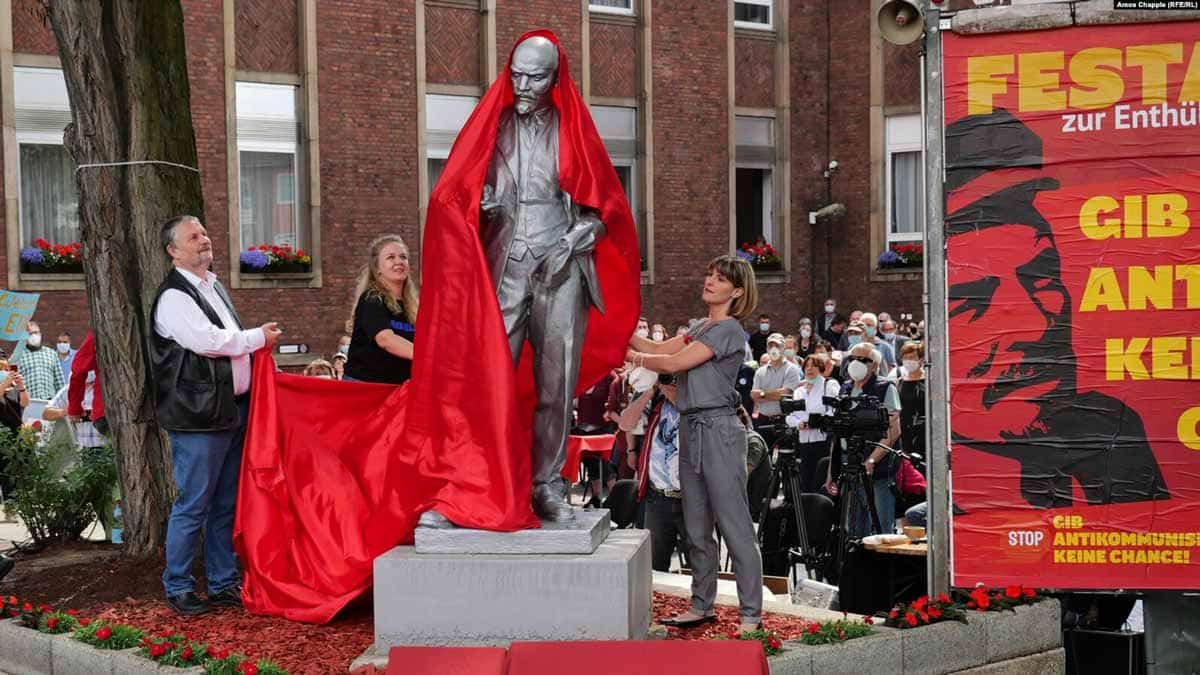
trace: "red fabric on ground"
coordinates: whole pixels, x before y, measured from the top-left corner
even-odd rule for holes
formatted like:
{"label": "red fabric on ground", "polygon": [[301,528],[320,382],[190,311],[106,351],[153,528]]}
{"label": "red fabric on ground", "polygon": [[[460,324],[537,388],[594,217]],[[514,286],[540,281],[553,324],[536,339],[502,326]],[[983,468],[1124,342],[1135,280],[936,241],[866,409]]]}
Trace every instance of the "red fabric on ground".
{"label": "red fabric on ground", "polygon": [[389,650],[387,675],[503,675],[507,673],[507,650],[498,647],[395,647]]}
{"label": "red fabric on ground", "polygon": [[[492,85],[460,133],[430,201],[422,252],[423,287],[417,321],[412,381],[401,387],[330,381],[275,373],[269,353],[256,354],[234,538],[244,569],[244,601],[250,611],[318,623],[329,621],[344,605],[370,587],[373,559],[393,546],[411,540],[418,514],[433,507],[460,526],[503,532],[539,526],[530,503],[530,444],[534,391],[529,357],[515,375],[495,291],[479,237],[479,203],[501,111],[514,101],[510,79],[502,76]],[[583,392],[621,362],[640,309],[640,269],[634,220],[600,137],[569,74],[566,55],[560,46],[559,79],[551,94],[560,116],[560,185],[577,203],[596,209],[608,230],[593,252],[607,313],[590,312],[577,393]],[[541,35],[559,44],[551,31],[536,31],[521,37]]]}
{"label": "red fabric on ground", "polygon": [[755,641],[730,640],[701,642],[667,641],[517,642],[509,649],[509,675],[562,675],[565,671],[575,675],[693,675],[769,675],[769,669],[761,643]]}

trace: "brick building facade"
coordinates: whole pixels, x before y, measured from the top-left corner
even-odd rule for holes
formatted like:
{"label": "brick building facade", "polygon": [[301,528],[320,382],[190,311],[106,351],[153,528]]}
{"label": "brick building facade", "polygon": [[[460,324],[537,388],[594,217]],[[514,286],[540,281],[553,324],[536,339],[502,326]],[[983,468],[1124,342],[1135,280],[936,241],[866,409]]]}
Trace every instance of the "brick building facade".
{"label": "brick building facade", "polygon": [[[316,353],[330,353],[349,313],[354,276],[365,260],[368,242],[382,232],[400,232],[420,261],[420,232],[428,186],[435,181],[456,129],[503,63],[517,35],[536,26],[553,29],[564,43],[573,77],[589,101],[642,228],[644,315],[671,327],[703,311],[698,290],[706,260],[760,234],[780,251],[782,263],[761,273],[761,308],[789,331],[832,293],[844,309],[860,307],[921,314],[921,276],[917,270],[878,269],[877,258],[889,245],[921,237],[920,167],[918,46],[889,46],[877,35],[872,2],[568,0],[183,0],[192,108],[204,195],[203,219],[215,244],[215,271],[228,285],[247,324],[279,320],[287,343],[305,343]],[[59,244],[78,241],[69,179],[73,169],[60,149],[63,93],[50,86],[58,64],[54,38],[33,0],[5,0],[0,7],[0,53],[4,175],[0,275],[9,288],[43,293],[37,314],[47,332],[85,333],[88,314],[80,275],[56,274],[21,263],[20,250],[40,237]],[[275,275],[241,270],[238,252],[257,244],[293,245],[312,257],[309,267]],[[809,213],[833,201],[846,204],[846,214],[832,223],[809,224]],[[831,159],[839,168],[828,180],[823,174]]]}

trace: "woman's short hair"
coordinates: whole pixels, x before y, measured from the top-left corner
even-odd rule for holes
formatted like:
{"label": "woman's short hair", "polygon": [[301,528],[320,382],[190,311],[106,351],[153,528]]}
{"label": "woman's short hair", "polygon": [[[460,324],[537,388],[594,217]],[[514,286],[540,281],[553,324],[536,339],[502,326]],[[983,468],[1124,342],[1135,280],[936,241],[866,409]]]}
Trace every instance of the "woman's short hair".
{"label": "woman's short hair", "polygon": [[811,365],[815,366],[819,370],[823,371],[826,366],[826,364],[829,360],[825,354],[818,354],[814,353],[806,357],[803,362],[803,367],[806,368]]}
{"label": "woman's short hair", "polygon": [[922,341],[907,341],[901,348],[900,353],[901,358],[914,353],[918,359],[923,358],[924,354],[924,347]]}
{"label": "woman's short hair", "polygon": [[333,366],[330,362],[323,359],[313,359],[305,368],[303,372],[304,376],[314,376],[327,375],[333,378],[334,374]]}
{"label": "woman's short hair", "polygon": [[749,262],[731,255],[722,255],[711,260],[706,271],[716,271],[732,283],[734,288],[743,290],[742,295],[733,299],[730,306],[730,315],[740,321],[752,315],[758,301],[758,295],[755,274]]}

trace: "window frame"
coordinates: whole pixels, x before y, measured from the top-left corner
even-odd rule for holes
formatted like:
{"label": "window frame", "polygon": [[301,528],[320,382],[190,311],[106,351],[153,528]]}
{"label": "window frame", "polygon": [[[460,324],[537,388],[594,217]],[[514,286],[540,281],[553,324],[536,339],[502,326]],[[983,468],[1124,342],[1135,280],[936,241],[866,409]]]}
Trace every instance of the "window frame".
{"label": "window frame", "polygon": [[[765,181],[766,185],[763,190],[762,205],[764,213],[763,223],[769,223],[769,234],[765,227],[762,236],[764,242],[772,246],[779,252],[782,260],[782,242],[776,240],[780,238],[781,233],[778,221],[776,217],[775,198],[775,163],[756,161],[735,161],[735,172],[739,169],[754,169],[766,172]],[[736,216],[737,195],[734,194],[734,211],[735,219],[733,226],[736,238],[737,227]],[[735,246],[740,247],[742,242],[735,242]],[[735,176],[735,187],[737,181]],[[752,244],[757,242],[748,242]]]}
{"label": "window frame", "polygon": [[588,8],[591,13],[616,15],[621,16],[635,16],[635,0],[625,0],[629,3],[627,8],[615,7],[603,5],[598,5],[591,2],[588,3]]}
{"label": "window frame", "polygon": [[[243,236],[242,212],[245,208],[241,196],[243,170],[242,165],[242,152],[283,155],[290,154],[292,158],[292,226],[296,236],[293,248],[311,251],[314,238],[311,221],[307,208],[307,183],[303,171],[305,164],[301,103],[303,95],[302,85],[297,84],[268,82],[239,78],[234,84],[234,116],[235,122],[239,119],[236,92],[238,84],[245,84],[286,88],[291,89],[293,94],[293,120],[295,127],[295,135],[289,150],[279,146],[284,142],[248,140],[235,133],[236,173],[231,180],[238,188],[239,199],[237,223],[231,223],[231,228],[236,227],[238,232],[239,250],[232,255],[231,264],[237,264],[241,253],[250,244],[266,243],[271,246],[274,242],[246,242]],[[290,277],[311,277],[314,273],[315,259],[307,272],[296,272],[286,273]],[[238,273],[256,278],[281,274],[269,272],[242,272]],[[278,195],[278,176],[273,180],[272,195]],[[309,230],[305,238],[300,237],[300,230],[305,226]]]}
{"label": "window frame", "polygon": [[736,16],[736,5],[740,4],[766,7],[768,11],[768,20],[765,24],[756,22],[739,20],[735,18],[734,23],[735,28],[763,31],[775,31],[775,13],[774,0],[732,0],[734,7],[734,16]]}
{"label": "window frame", "polygon": [[[885,249],[890,249],[893,244],[904,244],[924,241],[926,226],[924,215],[927,196],[924,184],[925,150],[920,137],[920,114],[915,114],[889,115],[884,122],[885,146],[884,235]],[[896,233],[892,231],[893,219],[895,155],[912,152],[918,153],[918,176],[921,186],[917,193],[919,221],[919,228],[916,232],[904,233]],[[894,140],[891,133],[892,119],[914,118],[917,124],[918,136],[915,140],[907,139]]]}

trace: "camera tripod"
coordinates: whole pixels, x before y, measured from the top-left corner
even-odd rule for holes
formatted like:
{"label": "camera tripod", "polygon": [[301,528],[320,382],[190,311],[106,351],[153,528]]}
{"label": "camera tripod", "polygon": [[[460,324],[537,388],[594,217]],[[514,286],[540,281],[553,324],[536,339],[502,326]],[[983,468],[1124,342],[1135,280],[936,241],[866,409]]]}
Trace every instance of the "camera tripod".
{"label": "camera tripod", "polygon": [[[834,549],[831,570],[836,577],[840,577],[845,557],[851,542],[860,540],[864,536],[883,533],[874,498],[874,477],[868,475],[863,465],[864,459],[868,455],[867,447],[880,448],[897,457],[905,457],[904,453],[881,443],[866,440],[861,438],[852,437],[847,440],[847,462],[842,466],[837,483],[838,497],[838,512],[831,535]],[[869,532],[860,535],[854,532],[854,527],[864,505],[869,515]],[[860,495],[865,495],[866,505],[859,504]]]}
{"label": "camera tripod", "polygon": [[[815,572],[824,577],[823,570],[829,559],[829,552],[824,547],[818,548],[811,543],[805,511],[799,462],[793,449],[777,446],[778,456],[772,470],[763,504],[759,514],[758,533],[761,552],[764,556],[786,552],[790,569],[794,572],[794,563],[803,563],[811,576]],[[796,523],[798,544],[795,548],[787,546],[787,517],[779,518],[777,537],[773,540],[779,542],[779,548],[767,550],[768,518],[772,499],[779,494],[780,489],[784,490],[785,500],[790,502],[792,519]]]}

